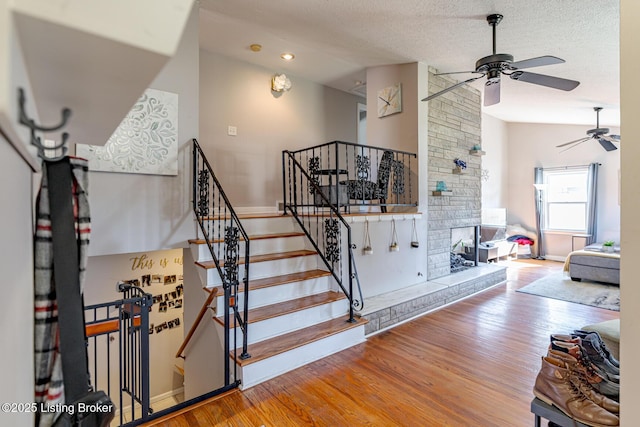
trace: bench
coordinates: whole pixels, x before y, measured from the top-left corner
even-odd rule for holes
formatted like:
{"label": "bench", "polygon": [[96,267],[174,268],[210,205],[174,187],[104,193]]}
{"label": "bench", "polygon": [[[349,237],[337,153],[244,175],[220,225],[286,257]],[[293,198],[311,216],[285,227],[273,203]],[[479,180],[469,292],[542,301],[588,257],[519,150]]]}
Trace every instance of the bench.
{"label": "bench", "polygon": [[601,251],[601,244],[596,244],[587,246],[582,250],[574,251],[569,254],[565,262],[564,269],[574,281],[589,280],[620,285],[620,251],[611,253]]}

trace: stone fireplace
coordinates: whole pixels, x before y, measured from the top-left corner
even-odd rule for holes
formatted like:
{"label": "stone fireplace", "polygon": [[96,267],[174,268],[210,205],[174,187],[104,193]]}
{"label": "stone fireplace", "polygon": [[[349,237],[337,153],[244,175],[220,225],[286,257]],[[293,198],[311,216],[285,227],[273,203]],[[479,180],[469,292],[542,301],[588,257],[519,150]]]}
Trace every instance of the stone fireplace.
{"label": "stone fireplace", "polygon": [[456,227],[450,230],[451,238],[450,263],[450,273],[460,272],[478,265],[478,249],[480,227],[478,225],[474,226]]}

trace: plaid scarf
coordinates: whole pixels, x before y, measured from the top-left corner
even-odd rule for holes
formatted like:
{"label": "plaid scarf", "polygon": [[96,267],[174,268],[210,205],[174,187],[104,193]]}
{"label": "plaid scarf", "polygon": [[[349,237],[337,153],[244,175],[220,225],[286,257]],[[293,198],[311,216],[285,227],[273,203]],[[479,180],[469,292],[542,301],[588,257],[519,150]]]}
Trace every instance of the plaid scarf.
{"label": "plaid scarf", "polygon": [[[53,269],[53,252],[49,196],[47,177],[47,165],[44,161],[41,185],[36,204],[36,226],[34,248],[34,265],[35,275],[34,282],[35,316],[34,346],[35,354],[35,401],[38,405],[38,411],[44,406],[63,404],[65,399],[61,356],[59,350],[58,317]],[[76,233],[79,251],[79,272],[81,291],[86,267],[90,230],[90,218],[87,189],[88,185],[88,162],[84,159],[70,158],[73,186],[73,203]],[[53,423],[59,414],[50,412],[38,412],[36,416],[36,426],[47,427]]]}

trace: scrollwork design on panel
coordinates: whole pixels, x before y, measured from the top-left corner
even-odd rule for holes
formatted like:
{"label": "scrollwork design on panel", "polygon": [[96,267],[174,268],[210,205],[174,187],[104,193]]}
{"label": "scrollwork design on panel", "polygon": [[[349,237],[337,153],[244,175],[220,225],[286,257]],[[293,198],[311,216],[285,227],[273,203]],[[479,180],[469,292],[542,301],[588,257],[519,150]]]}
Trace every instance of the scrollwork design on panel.
{"label": "scrollwork design on panel", "polygon": [[328,261],[333,263],[340,261],[341,256],[340,241],[340,229],[338,220],[333,218],[325,219],[324,224],[326,242],[325,251],[325,256]]}
{"label": "scrollwork design on panel", "polygon": [[238,279],[238,262],[239,234],[238,227],[228,226],[225,229],[225,258],[224,263],[225,279],[224,288],[230,286],[235,290],[239,282]]}
{"label": "scrollwork design on panel", "polygon": [[368,156],[356,155],[356,163],[357,179],[360,181],[365,181],[369,179],[369,173],[371,165],[370,160]]}
{"label": "scrollwork design on panel", "polygon": [[76,155],[88,159],[90,170],[99,171],[166,175],[177,175],[178,131],[178,95],[153,89],[147,89],[120,124],[104,146],[78,144],[76,148]]}
{"label": "scrollwork design on panel", "polygon": [[198,214],[201,216],[207,216],[209,213],[209,171],[205,169],[199,171],[198,176],[198,187],[199,191],[198,204]]}

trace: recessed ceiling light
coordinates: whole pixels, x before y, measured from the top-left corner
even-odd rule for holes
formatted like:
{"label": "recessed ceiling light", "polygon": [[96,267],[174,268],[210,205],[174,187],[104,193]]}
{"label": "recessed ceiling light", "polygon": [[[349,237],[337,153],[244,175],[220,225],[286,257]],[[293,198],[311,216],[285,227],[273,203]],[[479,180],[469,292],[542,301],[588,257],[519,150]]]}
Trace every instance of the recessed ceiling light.
{"label": "recessed ceiling light", "polygon": [[251,43],[250,48],[253,52],[257,52],[261,51],[262,47],[262,45],[258,44],[252,44]]}
{"label": "recessed ceiling light", "polygon": [[290,61],[294,59],[295,57],[296,56],[292,53],[282,53],[280,56],[283,60]]}

